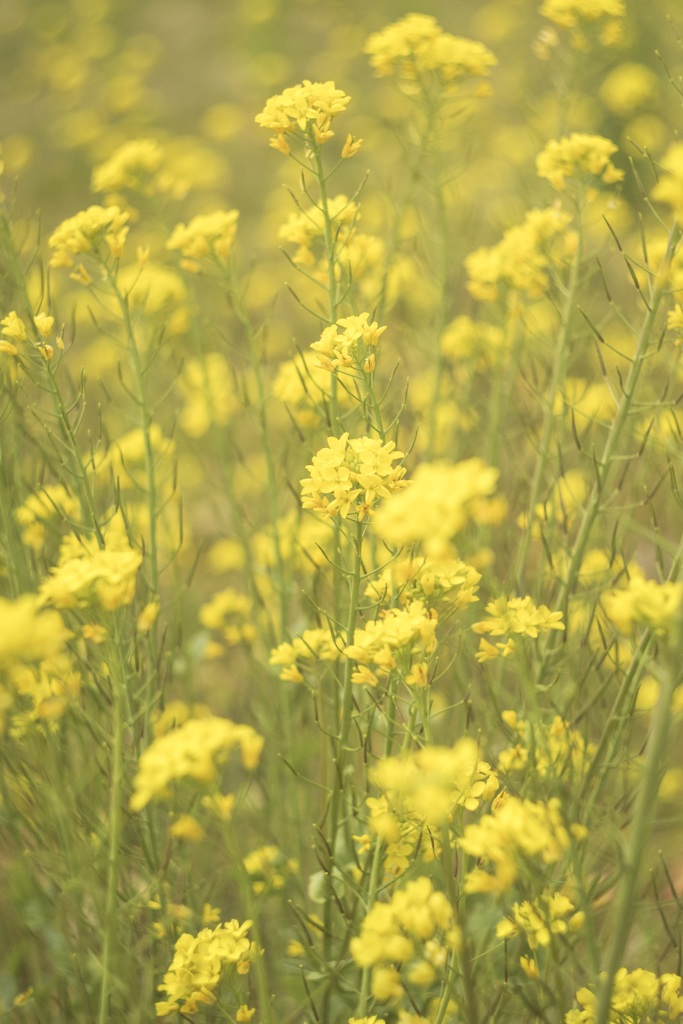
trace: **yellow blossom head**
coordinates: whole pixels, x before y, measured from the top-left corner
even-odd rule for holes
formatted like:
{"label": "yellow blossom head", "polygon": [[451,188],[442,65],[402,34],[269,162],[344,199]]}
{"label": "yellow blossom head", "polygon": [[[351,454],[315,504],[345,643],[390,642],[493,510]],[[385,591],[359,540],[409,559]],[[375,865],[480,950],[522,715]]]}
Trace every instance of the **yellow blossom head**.
{"label": "yellow blossom head", "polygon": [[376,501],[404,487],[405,468],[393,464],[404,457],[393,442],[382,443],[379,439],[366,437],[352,439],[345,432],[340,438],[328,437],[328,446],[322,449],[313,457],[312,464],[307,466],[310,476],[302,481],[302,506],[330,517],[336,516],[356,518],[361,521],[373,513]]}
{"label": "yellow blossom head", "polygon": [[325,143],[334,133],[331,128],[331,121],[344,111],[350,100],[349,96],[335,86],[334,81],[316,82],[304,81],[269,99],[262,112],[256,115],[255,120],[257,124],[276,133],[270,140],[270,145],[286,154],[290,151],[286,136],[303,137],[308,143],[312,139],[319,143]]}
{"label": "yellow blossom head", "polygon": [[547,178],[556,190],[561,191],[565,189],[567,181],[572,179],[594,185],[593,179],[599,179],[608,185],[623,180],[624,172],[615,167],[610,158],[619,149],[612,141],[601,136],[573,132],[571,135],[550,141],[536,159],[537,172],[540,177]]}

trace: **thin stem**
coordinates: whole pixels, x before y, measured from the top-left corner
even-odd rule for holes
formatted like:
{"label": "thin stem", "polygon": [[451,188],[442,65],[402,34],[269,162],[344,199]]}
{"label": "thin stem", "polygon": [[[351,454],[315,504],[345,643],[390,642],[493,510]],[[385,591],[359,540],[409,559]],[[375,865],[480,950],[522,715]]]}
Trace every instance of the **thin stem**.
{"label": "thin stem", "polygon": [[124,770],[123,750],[125,670],[121,649],[121,639],[118,628],[118,619],[114,618],[114,630],[115,660],[118,664],[111,674],[112,709],[113,717],[113,734],[111,754],[112,771],[109,816],[109,842],[102,964],[102,977],[98,1020],[98,1024],[105,1024],[110,1018],[109,1004],[112,978],[111,962],[118,929],[118,892],[120,853],[123,815],[122,810],[122,794]]}
{"label": "thin stem", "polygon": [[644,853],[651,834],[658,787],[666,764],[666,749],[671,720],[671,707],[674,691],[681,681],[681,656],[683,652],[683,623],[680,614],[675,626],[677,631],[676,644],[669,652],[669,665],[662,684],[657,706],[654,713],[647,750],[636,801],[630,839],[624,850],[623,872],[617,897],[615,918],[610,930],[612,939],[598,996],[595,1024],[608,1024],[611,1013],[611,1004],[615,975],[620,968],[636,909],[636,890]]}

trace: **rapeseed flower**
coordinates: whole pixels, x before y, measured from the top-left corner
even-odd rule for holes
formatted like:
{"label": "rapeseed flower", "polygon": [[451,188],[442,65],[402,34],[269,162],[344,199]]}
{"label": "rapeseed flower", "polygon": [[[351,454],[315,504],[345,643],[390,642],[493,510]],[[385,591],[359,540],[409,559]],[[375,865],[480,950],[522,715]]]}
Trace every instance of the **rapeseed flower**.
{"label": "rapeseed flower", "polygon": [[510,916],[500,921],[495,932],[498,938],[509,938],[523,932],[531,949],[550,946],[552,935],[565,935],[569,932],[579,930],[585,919],[583,912],[576,912],[574,905],[566,895],[557,893],[543,893],[537,900],[513,904]]}
{"label": "rapeseed flower", "polygon": [[180,223],[173,230],[165,248],[172,250],[179,250],[183,258],[182,263],[183,268],[191,272],[198,273],[201,268],[201,260],[213,260],[222,265],[226,263],[232,251],[236,235],[239,210],[217,210],[208,214],[195,216],[188,224]]}
{"label": "rapeseed flower", "polygon": [[624,180],[624,172],[614,166],[610,158],[619,149],[612,141],[601,136],[573,132],[571,135],[550,141],[536,159],[536,166],[538,175],[549,180],[551,184],[559,192],[566,188],[567,181],[572,179],[582,181],[598,178],[608,185]]}
{"label": "rapeseed flower", "polygon": [[186,721],[175,729],[156,737],[141,755],[134,781],[130,805],[131,811],[141,811],[151,800],[166,797],[172,782],[186,778],[206,783],[214,782],[217,775],[217,766],[234,748],[240,748],[243,767],[251,771],[257,767],[264,742],[263,738],[248,725],[236,724],[227,719],[211,715]]}
{"label": "rapeseed flower", "polygon": [[[489,873],[482,867],[477,867],[468,873],[464,881],[465,893],[501,893],[506,891],[517,881],[523,863],[538,858],[546,865],[557,863],[571,844],[570,832],[563,820],[559,800],[554,798],[545,803],[537,803],[511,796],[494,806],[493,812],[466,826],[462,837],[456,843],[467,853],[481,860],[484,865],[491,865],[493,873]],[[585,833],[575,826],[572,830],[578,838]]]}
{"label": "rapeseed flower", "polygon": [[471,811],[476,810],[482,802],[490,800],[498,790],[498,779],[489,764],[479,759],[479,751],[475,741],[465,737],[452,747],[426,746],[405,756],[389,757],[379,760],[370,773],[370,778],[386,797],[387,811],[395,817],[437,829],[450,820],[458,807]]}
{"label": "rapeseed flower", "polygon": [[320,367],[329,370],[357,366],[363,363],[366,356],[366,350],[377,346],[380,338],[386,329],[386,326],[380,327],[376,321],[369,323],[369,313],[342,318],[323,330],[320,340],[311,344],[311,348],[318,356]]}
{"label": "rapeseed flower", "polygon": [[317,143],[324,143],[335,134],[331,128],[332,120],[345,110],[351,98],[342,90],[335,87],[334,81],[316,82],[305,80],[295,86],[286,89],[281,93],[269,98],[262,112],[255,116],[256,124],[275,132],[270,141],[271,146],[287,154],[290,148],[286,136],[293,135],[309,140],[309,132]]}
{"label": "rapeseed flower", "polygon": [[474,40],[453,36],[442,29],[434,17],[424,14],[413,13],[371,35],[366,42],[365,51],[370,57],[370,63],[378,76],[394,76],[412,82],[429,73],[434,73],[441,84],[450,85],[471,78],[487,78],[490,74],[490,69],[497,64],[497,59],[485,45]]}
{"label": "rapeseed flower", "polygon": [[419,465],[403,493],[391,496],[378,511],[374,520],[374,531],[388,544],[400,546],[420,543],[427,556],[436,558],[443,557],[448,551],[450,541],[461,532],[472,518],[476,518],[481,499],[488,499],[495,489],[499,473],[497,469],[486,465],[480,458],[471,458],[455,464],[440,462]]}
{"label": "rapeseed flower", "polygon": [[237,964],[247,961],[251,944],[246,934],[253,923],[248,920],[241,924],[235,919],[227,923],[220,924],[214,929],[204,928],[195,936],[184,932],[176,942],[174,958],[158,990],[167,996],[156,1004],[156,1016],[163,1016],[170,1013],[196,1013],[201,1005],[210,1005],[216,1002],[216,990],[220,984],[222,973],[229,964]]}
{"label": "rapeseed flower", "polygon": [[529,210],[523,222],[506,230],[501,241],[494,246],[477,248],[465,258],[465,267],[468,275],[467,288],[473,297],[482,301],[495,301],[502,286],[524,293],[528,298],[537,299],[547,294],[550,283],[549,271],[553,266],[566,262],[576,248],[576,233],[567,230],[572,218],[569,214],[557,206]]}
{"label": "rapeseed flower", "polygon": [[99,548],[93,538],[79,538],[73,533],[62,542],[58,563],[40,586],[41,601],[59,608],[71,608],[84,607],[94,602],[99,603],[108,612],[130,603],[134,597],[137,574],[142,562],[142,554],[130,546],[123,516],[119,510],[112,518],[105,531],[103,548]]}
{"label": "rapeseed flower", "polygon": [[[650,971],[638,969],[631,972],[622,967],[615,975],[610,1004],[609,1024],[619,1024],[623,1021],[651,1022],[680,1019],[683,1014],[683,996],[681,992],[682,978],[675,974],[664,974],[659,977]],[[575,995],[581,1009],[571,1009],[565,1016],[565,1024],[591,1024],[596,1019],[597,995],[587,988],[582,988]]]}
{"label": "rapeseed flower", "polygon": [[52,658],[60,653],[71,635],[58,612],[42,609],[42,603],[36,595],[25,594],[12,601],[0,596],[0,619],[2,626],[0,633],[0,673],[7,674],[24,664]]}
{"label": "rapeseed flower", "polygon": [[75,267],[74,256],[90,254],[103,261],[107,255],[102,246],[106,243],[109,254],[117,259],[122,256],[127,235],[129,214],[115,205],[105,207],[94,205],[65,220],[55,229],[48,241],[49,247],[55,251],[50,261],[50,267]]}
{"label": "rapeseed flower", "polygon": [[382,443],[379,439],[367,437],[350,439],[347,432],[339,438],[329,437],[327,447],[320,450],[307,468],[311,476],[302,480],[302,506],[320,513],[327,517],[340,516],[345,519],[349,517],[362,521],[372,515],[377,501],[406,486],[404,479],[405,467],[392,465],[396,461],[405,457],[392,442]]}
{"label": "rapeseed flower", "polygon": [[633,569],[626,588],[614,588],[601,595],[601,603],[607,617],[617,630],[627,636],[631,635],[635,625],[643,625],[653,630],[656,634],[663,636],[669,633],[679,616],[683,597],[683,582],[668,582],[660,583],[645,578],[640,571]]}

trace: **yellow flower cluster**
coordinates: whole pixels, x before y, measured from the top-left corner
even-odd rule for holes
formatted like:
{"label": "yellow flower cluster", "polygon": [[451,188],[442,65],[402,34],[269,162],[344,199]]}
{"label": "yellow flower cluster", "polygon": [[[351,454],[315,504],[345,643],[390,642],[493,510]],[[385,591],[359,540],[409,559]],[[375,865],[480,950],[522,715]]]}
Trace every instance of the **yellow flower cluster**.
{"label": "yellow flower cluster", "polygon": [[404,467],[392,465],[395,461],[405,458],[404,453],[397,450],[394,442],[383,443],[377,438],[363,437],[350,439],[347,432],[339,438],[329,437],[327,447],[320,450],[307,467],[310,476],[300,481],[302,486],[302,506],[320,513],[327,517],[340,516],[345,519],[350,516],[361,521],[372,515],[376,501],[406,486]]}
{"label": "yellow flower cluster", "polygon": [[357,662],[359,666],[352,675],[353,682],[373,686],[378,685],[378,676],[385,676],[397,668],[407,684],[422,687],[428,685],[428,661],[436,646],[437,614],[415,599],[407,607],[384,609],[376,620],[369,622],[365,629],[355,631],[352,643],[343,650],[344,656]]}
{"label": "yellow flower cluster", "polygon": [[166,994],[166,998],[155,1004],[157,1017],[173,1013],[197,1013],[202,1005],[210,1005],[216,1002],[215,992],[220,983],[223,972],[228,965],[234,964],[240,974],[245,972],[240,967],[248,969],[251,944],[247,934],[252,922],[246,921],[240,925],[237,919],[220,925],[214,929],[204,928],[195,936],[184,932],[176,942],[174,958],[164,977],[163,983],[158,986],[159,991]]}
{"label": "yellow flower cluster", "polygon": [[[8,355],[18,355],[21,349],[29,339],[29,334],[25,321],[14,311],[12,311],[0,321],[0,353]],[[51,333],[55,318],[44,313],[38,313],[32,318],[35,335],[36,348],[44,358],[51,359],[53,355],[53,346],[46,343]],[[63,348],[63,340],[58,337],[57,342],[58,347]]]}
{"label": "yellow flower cluster", "polygon": [[[552,612],[545,605],[535,606],[530,596],[519,598],[507,598],[503,596],[489,603],[485,608],[489,617],[472,625],[472,631],[478,634],[484,633],[494,636],[506,636],[510,634],[529,637],[535,639],[541,634],[553,630],[564,630],[565,626],[562,620],[562,612]],[[476,658],[480,662],[511,654],[515,649],[515,641],[509,636],[504,642],[498,642],[494,645],[482,638]]]}
{"label": "yellow flower cluster", "polygon": [[239,211],[233,210],[217,210],[208,214],[195,216],[188,224],[180,223],[173,230],[166,244],[168,250],[179,250],[183,258],[181,264],[185,270],[196,273],[200,272],[202,259],[216,260],[220,265],[226,262],[231,253],[236,235]]}
{"label": "yellow flower cluster", "polygon": [[[683,996],[681,992],[682,978],[674,974],[665,974],[659,977],[652,972],[640,969],[629,972],[622,967],[615,975],[610,1007],[609,1024],[619,1024],[626,1021],[637,1021],[643,1024],[653,1024],[657,1021],[678,1021],[683,1014]],[[565,1016],[565,1024],[591,1024],[596,1018],[597,996],[586,987],[576,992],[576,999],[582,1009],[572,1009]]]}
{"label": "yellow flower cluster", "polygon": [[350,100],[343,90],[336,88],[333,80],[322,83],[305,80],[295,86],[285,89],[282,93],[269,98],[262,112],[255,116],[256,124],[275,132],[270,141],[271,146],[286,154],[291,151],[285,135],[298,135],[310,140],[310,134],[317,143],[325,143],[334,133],[331,129],[331,120],[344,111]]}
{"label": "yellow flower cluster", "polygon": [[157,141],[149,138],[128,141],[116,149],[109,159],[96,167],[93,172],[91,187],[93,192],[104,193],[132,190],[147,195],[168,191],[171,182],[162,175],[158,174],[164,160],[164,150]]}
{"label": "yellow flower cluster", "polygon": [[55,251],[50,261],[50,267],[75,267],[74,256],[85,254],[91,254],[97,258],[105,259],[101,245],[106,244],[111,255],[117,258],[122,256],[128,231],[127,222],[130,215],[115,205],[106,207],[94,205],[61,222],[48,240],[49,247]]}
{"label": "yellow flower cluster", "polygon": [[380,327],[376,322],[369,323],[369,313],[363,313],[339,319],[323,330],[320,340],[311,344],[311,348],[318,356],[320,366],[329,371],[353,366],[362,367],[368,372],[374,368],[374,354],[368,354],[366,350],[377,346],[380,338],[387,326]]}
{"label": "yellow flower cluster", "polygon": [[264,739],[251,726],[235,723],[219,716],[207,715],[185,721],[177,728],[156,737],[140,758],[133,784],[134,791],[130,801],[131,811],[140,811],[153,799],[167,797],[169,785],[176,780],[187,778],[206,783],[214,782],[216,775],[216,765],[225,760],[232,750],[239,747],[243,766],[248,772],[258,767]]}
{"label": "yellow flower cluster", "polygon": [[540,13],[562,27],[569,28],[575,28],[581,21],[594,22],[606,17],[613,18],[625,17],[625,9],[624,0],[543,0],[540,9]]}
{"label": "yellow flower cluster", "polygon": [[582,825],[572,825],[569,830],[564,825],[558,799],[554,798],[546,803],[538,803],[507,796],[495,805],[493,813],[484,815],[478,822],[467,825],[458,845],[466,852],[493,866],[494,873],[490,874],[481,867],[472,868],[465,879],[465,891],[469,893],[504,893],[518,880],[521,862],[540,856],[544,864],[555,864],[570,846],[569,831],[578,839],[583,839],[587,832]]}
{"label": "yellow flower cluster", "polygon": [[467,288],[473,297],[484,302],[496,300],[501,286],[521,292],[534,300],[546,294],[549,286],[548,268],[555,263],[563,262],[573,253],[576,243],[575,233],[566,231],[572,216],[555,206],[543,209],[533,209],[528,211],[523,222],[506,230],[500,242],[491,247],[481,247],[468,255],[464,262],[468,277]]}
{"label": "yellow flower cluster", "polygon": [[611,184],[623,180],[624,172],[614,166],[610,158],[619,149],[612,141],[601,136],[573,132],[571,135],[550,141],[536,159],[536,168],[539,176],[548,179],[553,187],[559,191],[565,190],[567,179],[583,181],[587,178],[600,178],[604,183]]}
{"label": "yellow flower cluster", "polygon": [[[10,729],[11,736],[20,737],[36,722],[53,723],[63,715],[72,701],[79,696],[81,688],[81,675],[67,651],[62,652],[41,661],[36,665],[24,665],[16,667],[10,672],[12,687],[24,709],[13,708]],[[5,703],[9,706],[9,702],[0,690],[0,719]]]}
{"label": "yellow flower cluster", "polygon": [[569,932],[578,931],[585,921],[585,914],[580,911],[575,913],[575,906],[566,895],[559,893],[543,893],[538,900],[513,904],[511,915],[499,922],[496,931],[497,937],[507,939],[523,932],[531,949],[550,945],[552,935],[565,935]]}
{"label": "yellow flower cluster", "polygon": [[[199,622],[205,629],[217,632],[223,642],[230,647],[242,642],[252,643],[256,636],[256,629],[253,623],[253,602],[251,598],[231,588],[227,588],[214,594],[209,602],[201,606],[198,614]],[[219,655],[223,650],[221,644],[217,644],[210,649],[213,656]]]}
{"label": "yellow flower cluster", "polygon": [[0,674],[9,675],[21,665],[54,657],[62,651],[71,633],[66,628],[58,612],[50,610],[42,610],[40,600],[34,595],[25,594],[13,601],[0,597],[0,619],[2,626],[0,633]]}
{"label": "yellow flower cluster", "polygon": [[476,595],[481,574],[471,566],[457,559],[435,560],[424,558],[395,559],[366,587],[365,596],[377,603],[398,603],[403,606],[416,600],[431,608],[441,602],[458,611],[479,599]]}
{"label": "yellow flower cluster", "polygon": [[549,725],[534,723],[519,718],[514,710],[506,710],[501,717],[507,726],[519,734],[519,740],[515,745],[502,750],[498,759],[498,770],[507,773],[526,770],[531,762],[535,774],[542,779],[551,776],[558,778],[565,775],[580,776],[588,770],[596,748],[593,743],[587,743],[583,735],[557,714]]}
{"label": "yellow flower cluster", "polygon": [[458,83],[469,78],[484,78],[490,76],[490,69],[497,64],[497,59],[485,45],[477,41],[454,36],[444,31],[433,16],[413,13],[371,35],[365,46],[365,51],[370,57],[370,63],[378,76],[396,75],[411,82],[418,80],[426,74],[434,73],[442,84]]}
{"label": "yellow flower cluster", "polygon": [[423,463],[417,469],[410,484],[402,494],[391,496],[378,511],[374,520],[374,530],[386,543],[397,546],[420,544],[427,555],[436,558],[444,557],[449,551],[449,543],[473,518],[480,522],[487,521],[487,502],[481,500],[488,498],[495,489],[499,473],[497,469],[486,465],[480,458],[471,458],[455,464],[445,462]]}
{"label": "yellow flower cluster", "polygon": [[664,172],[651,192],[651,196],[653,200],[664,203],[672,208],[675,217],[679,224],[683,224],[683,142],[676,142],[670,146],[662,158],[661,165]]}
{"label": "yellow flower cluster", "polygon": [[281,679],[301,683],[304,679],[301,662],[334,661],[340,656],[340,651],[336,646],[332,634],[326,629],[310,629],[305,631],[299,636],[295,637],[291,643],[283,642],[271,652],[269,663],[283,668],[280,674]]}
{"label": "yellow flower cluster", "polygon": [[600,98],[611,113],[623,118],[630,117],[638,108],[657,104],[660,96],[660,88],[658,76],[652,69],[643,64],[632,62],[625,62],[614,68],[605,78],[599,90]]}
{"label": "yellow flower cluster", "polygon": [[492,874],[478,866],[467,874],[463,885],[467,893],[501,893],[507,891],[519,877],[521,863],[540,857],[543,864],[555,864],[571,844],[570,830],[578,840],[586,835],[583,826],[571,826],[569,831],[565,826],[558,799],[553,798],[544,804],[509,796],[495,803],[492,813],[484,816],[476,823],[466,825],[463,836],[456,842],[465,852],[492,866]]}
{"label": "yellow flower cluster", "polygon": [[498,779],[489,764],[479,759],[477,743],[466,737],[451,747],[427,746],[403,756],[383,758],[372,769],[370,778],[386,797],[388,814],[376,828],[384,838],[395,840],[399,834],[399,821],[409,819],[412,823],[438,829],[443,824],[451,821],[456,809],[476,810],[482,802],[490,800],[498,790]]}
{"label": "yellow flower cluster", "polygon": [[602,595],[601,599],[602,607],[611,623],[621,633],[630,637],[635,625],[645,625],[659,635],[666,635],[680,615],[681,603],[683,596],[683,582],[670,582],[658,583],[654,580],[647,580],[639,570],[631,570],[631,575],[627,586],[623,589],[613,588]]}
{"label": "yellow flower cluster", "polygon": [[22,542],[35,550],[41,550],[44,545],[47,533],[46,523],[57,517],[61,519],[76,518],[79,511],[79,503],[67,490],[64,486],[60,485],[46,485],[29,496],[26,501],[15,510],[15,518],[21,529]]}
{"label": "yellow flower cluster", "polygon": [[130,546],[126,526],[120,510],[113,516],[105,532],[105,547],[99,548],[94,538],[84,538],[71,534],[62,542],[58,563],[40,586],[41,600],[58,608],[75,608],[88,606],[96,600],[107,612],[131,603],[134,597],[137,573],[142,562],[142,555]]}
{"label": "yellow flower cluster", "polygon": [[381,1002],[398,1001],[404,994],[401,974],[396,965],[400,965],[407,983],[412,986],[431,986],[443,973],[449,951],[460,949],[461,935],[455,920],[454,911],[445,894],[434,890],[432,880],[426,877],[418,877],[393,893],[390,903],[374,903],[362,923],[360,935],[350,939],[350,953],[358,967],[373,967],[371,988],[373,996]]}

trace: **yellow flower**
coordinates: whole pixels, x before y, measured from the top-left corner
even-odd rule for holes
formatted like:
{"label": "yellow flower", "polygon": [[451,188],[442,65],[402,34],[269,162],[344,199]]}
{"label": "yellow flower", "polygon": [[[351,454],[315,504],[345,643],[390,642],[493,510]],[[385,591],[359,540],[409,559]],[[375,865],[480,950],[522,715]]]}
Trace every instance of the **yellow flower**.
{"label": "yellow flower", "polygon": [[659,79],[652,69],[640,63],[627,62],[617,66],[606,76],[599,90],[600,97],[609,111],[623,118],[629,117],[639,108],[656,104],[659,98]]}
{"label": "yellow flower", "polygon": [[360,521],[373,514],[375,504],[378,500],[405,486],[405,467],[392,465],[396,460],[404,458],[404,453],[397,450],[393,442],[382,443],[379,439],[364,437],[350,439],[347,432],[339,438],[328,437],[328,447],[322,449],[313,457],[312,464],[306,467],[311,476],[302,480],[302,506],[330,517],[336,516],[356,518]]}
{"label": "yellow flower", "polygon": [[208,715],[201,718],[191,719],[170,732],[156,738],[140,757],[133,785],[134,791],[130,801],[131,811],[140,811],[153,799],[166,797],[170,783],[183,778],[191,778],[199,782],[214,782],[217,773],[216,765],[238,746],[241,750],[243,767],[252,771],[258,764],[264,741],[250,726],[236,724],[227,719]]}
{"label": "yellow flower", "polygon": [[477,517],[478,499],[489,497],[495,489],[499,471],[486,465],[480,458],[473,458],[454,464],[442,462],[419,465],[404,493],[392,495],[378,511],[374,519],[374,531],[388,544],[399,546],[421,543],[426,554],[438,558],[447,553],[450,540],[463,530],[470,520]]}
{"label": "yellow flower", "polygon": [[572,133],[571,135],[550,141],[536,159],[537,175],[548,179],[556,190],[561,191],[565,189],[567,179],[585,180],[586,176],[599,179],[608,184],[623,180],[624,172],[614,166],[609,158],[619,149],[612,141],[600,136],[581,133]]}
{"label": "yellow flower", "polygon": [[289,149],[284,135],[307,135],[310,131],[318,143],[323,143],[334,134],[330,127],[332,119],[344,111],[350,100],[343,90],[336,88],[333,80],[322,83],[305,80],[295,86],[285,89],[282,93],[269,98],[262,112],[256,115],[255,120],[257,124],[275,132],[270,144],[286,153]]}
{"label": "yellow flower", "polygon": [[473,868],[465,877],[464,890],[469,893],[498,893],[507,891],[517,880],[521,862],[539,857],[545,865],[556,863],[570,844],[570,834],[563,821],[558,800],[554,798],[545,803],[535,803],[515,797],[509,797],[502,802],[494,805],[492,814],[482,816],[476,824],[468,824],[457,843],[466,853],[481,859],[483,865],[492,865],[494,874],[490,874],[482,867]]}
{"label": "yellow flower", "polygon": [[[643,1021],[678,1020],[683,1013],[683,996],[681,992],[682,977],[674,974],[665,974],[660,977],[649,971],[637,969],[629,973],[626,968],[620,968],[615,975],[609,1014],[610,1021]],[[591,1024],[596,1018],[597,996],[587,988],[582,988],[576,994],[576,999],[582,1008],[570,1010],[565,1016],[565,1024]]]}
{"label": "yellow flower", "polygon": [[184,932],[175,944],[175,955],[162,983],[158,987],[160,992],[166,992],[166,998],[156,1003],[156,1016],[162,1016],[179,1011],[183,1013],[196,1013],[200,1005],[212,1005],[216,1000],[215,992],[220,982],[222,973],[228,965],[234,964],[239,972],[239,965],[247,960],[250,948],[250,942],[246,934],[252,922],[246,921],[240,925],[236,919],[228,923],[220,924],[214,929],[204,928],[195,936]]}
{"label": "yellow flower", "polygon": [[106,161],[95,168],[92,177],[92,191],[100,193],[134,190],[146,195],[154,194],[158,189],[158,172],[164,160],[164,151],[160,144],[152,139],[147,138],[128,141],[120,146]]}
{"label": "yellow flower", "polygon": [[214,259],[221,263],[227,260],[232,250],[237,230],[239,211],[234,210],[218,210],[209,214],[196,216],[187,224],[181,223],[176,226],[166,244],[169,250],[179,250],[184,259],[183,267],[196,273],[200,268],[200,259]]}
{"label": "yellow flower", "polygon": [[607,617],[618,631],[628,636],[632,634],[634,625],[645,625],[659,635],[667,635],[679,615],[683,596],[683,582],[665,582],[660,584],[653,580],[645,579],[638,570],[632,572],[627,587],[622,589],[616,588],[609,590],[602,595],[601,602]]}
{"label": "yellow flower", "polygon": [[380,338],[386,329],[385,325],[381,327],[375,322],[369,323],[369,313],[363,313],[357,316],[351,316],[339,319],[332,325],[323,330],[320,340],[311,344],[311,349],[318,354],[320,366],[327,370],[337,369],[343,367],[358,366],[366,356],[365,348],[377,346]]}
{"label": "yellow flower", "polygon": [[24,343],[27,339],[27,335],[26,326],[24,322],[15,311],[11,311],[0,323],[3,336],[14,342]]}
{"label": "yellow flower", "polygon": [[371,35],[367,41],[365,51],[370,57],[370,63],[378,76],[396,75],[409,81],[414,81],[426,74],[434,72],[441,84],[458,83],[465,79],[488,77],[497,60],[484,44],[473,40],[454,36],[444,31],[433,16],[422,14],[410,14],[402,19]]}
{"label": "yellow flower", "polygon": [[475,298],[485,302],[497,299],[499,286],[503,285],[524,293],[530,298],[538,298],[545,294],[549,286],[548,270],[556,263],[564,261],[574,243],[574,234],[566,230],[571,221],[571,215],[554,206],[543,209],[532,209],[527,213],[523,222],[508,229],[499,243],[491,247],[481,247],[468,255],[464,261],[468,276],[467,289]]}
{"label": "yellow flower", "polygon": [[105,241],[112,256],[119,258],[122,254],[128,230],[127,223],[129,215],[117,206],[105,207],[94,205],[62,222],[52,234],[48,243],[55,252],[50,261],[50,267],[75,267],[73,256],[81,254],[91,254],[103,260],[102,246]]}
{"label": "yellow flower", "polygon": [[71,633],[64,625],[62,618],[56,611],[42,610],[40,600],[34,595],[25,594],[13,601],[0,597],[0,619],[2,626],[0,633],[0,673],[6,673],[26,663],[40,661],[54,657],[62,651]]}
{"label": "yellow flower", "polygon": [[583,20],[587,22],[594,22],[606,17],[615,18],[626,16],[624,0],[543,0],[540,9],[540,13],[562,27],[569,28],[574,28]]}
{"label": "yellow flower", "polygon": [[195,842],[201,841],[205,838],[206,834],[204,829],[196,819],[191,815],[181,815],[169,826],[169,834],[175,838],[180,838]]}
{"label": "yellow flower", "polygon": [[110,611],[130,603],[134,597],[137,574],[142,562],[142,555],[130,546],[123,516],[119,510],[111,520],[105,532],[104,548],[99,548],[94,539],[77,538],[73,533],[63,541],[57,566],[51,568],[49,576],[41,583],[40,592],[42,600],[59,608],[70,608],[83,607],[96,601],[106,610]]}

